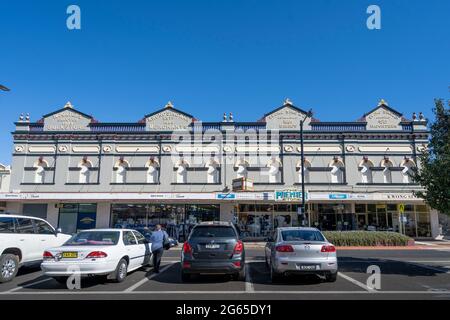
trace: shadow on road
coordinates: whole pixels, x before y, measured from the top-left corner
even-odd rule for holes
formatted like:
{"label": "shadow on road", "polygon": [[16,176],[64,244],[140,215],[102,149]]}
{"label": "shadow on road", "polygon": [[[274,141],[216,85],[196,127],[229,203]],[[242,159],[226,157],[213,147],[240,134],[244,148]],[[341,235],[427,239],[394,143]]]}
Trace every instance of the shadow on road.
{"label": "shadow on road", "polygon": [[367,273],[367,268],[372,265],[376,265],[379,266],[382,274],[394,274],[412,277],[421,276],[434,276],[448,272],[448,269],[436,266],[430,267],[424,264],[412,263],[411,262],[386,259],[346,257],[338,259],[339,269],[340,272]]}

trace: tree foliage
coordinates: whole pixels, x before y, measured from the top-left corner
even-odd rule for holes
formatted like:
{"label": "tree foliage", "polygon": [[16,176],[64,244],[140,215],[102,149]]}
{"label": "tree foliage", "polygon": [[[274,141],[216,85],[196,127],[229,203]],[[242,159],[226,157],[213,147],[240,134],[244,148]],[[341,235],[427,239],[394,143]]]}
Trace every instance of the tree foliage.
{"label": "tree foliage", "polygon": [[424,199],[427,204],[431,207],[450,216],[450,108],[446,107],[442,99],[436,99],[433,111],[435,116],[435,120],[430,126],[430,138],[428,146],[419,156],[419,160],[421,165],[419,170],[414,174],[414,180],[424,188],[424,191],[419,191],[414,194]]}

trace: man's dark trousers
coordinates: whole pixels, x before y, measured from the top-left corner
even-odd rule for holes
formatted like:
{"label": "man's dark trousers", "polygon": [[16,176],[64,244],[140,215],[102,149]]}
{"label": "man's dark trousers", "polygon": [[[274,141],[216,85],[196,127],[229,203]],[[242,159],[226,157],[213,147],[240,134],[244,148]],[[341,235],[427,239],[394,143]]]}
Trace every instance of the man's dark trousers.
{"label": "man's dark trousers", "polygon": [[159,270],[161,259],[163,254],[164,248],[159,248],[153,252],[153,264],[154,270],[155,272],[159,272]]}

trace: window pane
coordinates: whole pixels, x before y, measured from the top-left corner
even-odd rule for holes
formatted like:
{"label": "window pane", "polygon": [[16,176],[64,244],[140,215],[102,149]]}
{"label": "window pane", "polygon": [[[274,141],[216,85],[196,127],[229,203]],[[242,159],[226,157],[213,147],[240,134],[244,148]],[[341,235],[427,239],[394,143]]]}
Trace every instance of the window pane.
{"label": "window pane", "polygon": [[364,204],[355,204],[355,212],[358,213],[365,213],[366,211],[366,205]]}
{"label": "window pane", "polygon": [[23,218],[17,218],[17,225],[16,230],[18,233],[25,234],[35,234],[33,224],[31,219]]}
{"label": "window pane", "polygon": [[0,233],[13,233],[15,232],[14,227],[14,218],[4,217],[2,218],[0,218]]}
{"label": "window pane", "polygon": [[55,233],[52,227],[49,225],[44,221],[38,220],[34,220],[37,233],[40,234],[53,234]]}

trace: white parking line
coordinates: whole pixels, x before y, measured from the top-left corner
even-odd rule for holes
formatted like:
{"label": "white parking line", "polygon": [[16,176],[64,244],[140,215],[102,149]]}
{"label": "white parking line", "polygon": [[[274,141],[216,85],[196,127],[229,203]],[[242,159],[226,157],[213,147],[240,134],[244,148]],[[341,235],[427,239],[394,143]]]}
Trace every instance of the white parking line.
{"label": "white parking line", "polygon": [[343,278],[360,287],[369,292],[375,292],[377,291],[360,282],[355,279],[344,274],[340,272],[338,272],[338,276],[342,277]]}
{"label": "white parking line", "polygon": [[134,291],[134,290],[158,275],[162,274],[165,271],[171,266],[173,265],[173,263],[164,266],[161,268],[159,273],[153,273],[150,277],[146,277],[140,281],[133,285],[121,292],[125,293],[128,293]]}
{"label": "white parking line", "polygon": [[44,279],[34,282],[28,284],[23,286],[19,286],[15,288],[8,290],[10,291],[2,292],[3,293],[10,293],[15,292],[22,289],[36,285],[52,280],[52,278],[47,278],[45,279]]}
{"label": "white parking line", "polygon": [[252,280],[250,270],[250,266],[247,265],[246,268],[246,272],[245,287],[245,291],[248,293],[252,293],[256,290],[254,290],[254,286]]}

